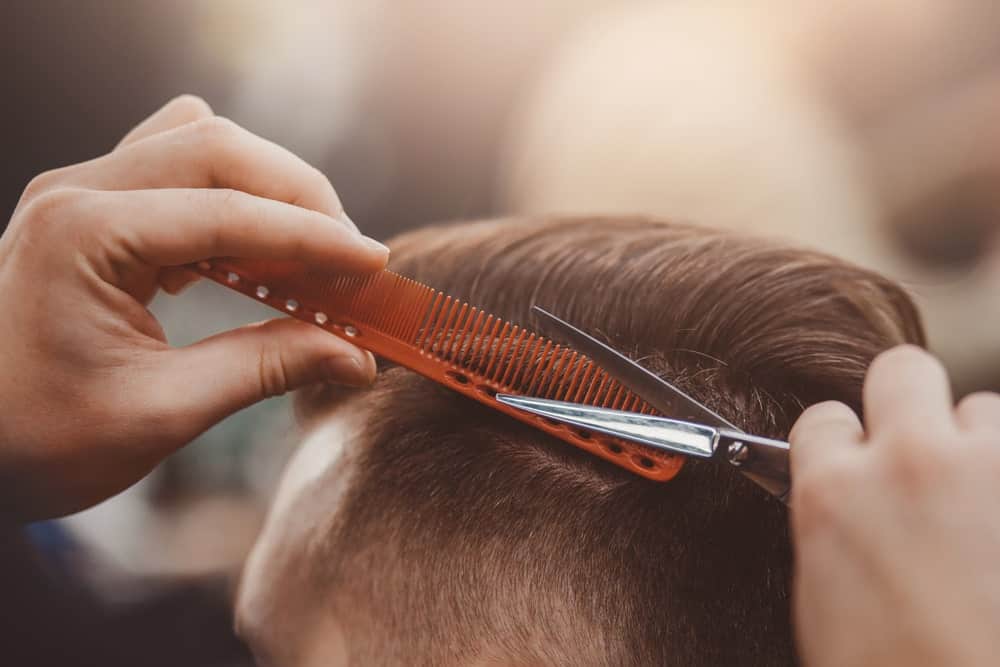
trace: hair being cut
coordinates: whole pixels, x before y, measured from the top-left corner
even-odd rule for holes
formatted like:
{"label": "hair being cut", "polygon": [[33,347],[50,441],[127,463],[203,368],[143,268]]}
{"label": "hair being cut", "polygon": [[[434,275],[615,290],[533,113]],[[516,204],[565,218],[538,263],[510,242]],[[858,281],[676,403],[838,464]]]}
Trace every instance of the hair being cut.
{"label": "hair being cut", "polygon": [[[507,665],[774,665],[794,662],[789,609],[790,552],[785,508],[734,471],[691,460],[674,480],[662,484],[644,480],[453,393],[401,368],[390,368],[364,396],[369,422],[364,436],[349,444],[352,479],[337,515],[305,567],[344,629],[355,664],[447,665],[494,658]],[[747,431],[783,439],[805,406],[826,399],[841,400],[860,412],[863,375],[876,353],[902,342],[924,343],[918,316],[909,298],[897,285],[875,274],[824,255],[724,232],[642,219],[511,219],[426,229],[393,241],[393,269],[507,319],[533,328],[531,304],[539,304],[604,339]]]}

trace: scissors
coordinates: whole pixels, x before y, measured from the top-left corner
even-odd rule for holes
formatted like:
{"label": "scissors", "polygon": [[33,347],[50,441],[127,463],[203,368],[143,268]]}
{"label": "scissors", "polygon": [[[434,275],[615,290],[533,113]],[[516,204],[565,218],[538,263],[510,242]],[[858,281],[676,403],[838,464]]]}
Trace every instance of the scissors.
{"label": "scissors", "polygon": [[662,414],[676,415],[676,419],[561,401],[498,393],[495,399],[509,406],[553,420],[603,433],[670,453],[711,460],[735,468],[787,505],[791,485],[789,471],[789,443],[746,433],[712,410],[618,351],[538,306],[533,306],[534,312],[540,316],[545,332],[551,337],[565,340]]}

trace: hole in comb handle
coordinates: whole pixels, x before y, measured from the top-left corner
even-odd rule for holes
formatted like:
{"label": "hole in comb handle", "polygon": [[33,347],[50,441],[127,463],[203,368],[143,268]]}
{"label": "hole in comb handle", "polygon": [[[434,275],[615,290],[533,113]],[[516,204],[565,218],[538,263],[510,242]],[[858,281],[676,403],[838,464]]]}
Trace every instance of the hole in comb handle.
{"label": "hole in comb handle", "polygon": [[455,371],[448,371],[446,374],[447,377],[453,381],[461,385],[466,385],[470,383],[469,377],[462,373]]}
{"label": "hole in comb handle", "polygon": [[624,448],[620,444],[612,442],[604,441],[603,445],[608,451],[615,455],[620,455],[624,452]]}
{"label": "hole in comb handle", "polygon": [[483,395],[493,399],[495,399],[497,393],[497,390],[492,387],[488,385],[482,384],[476,384],[476,391]]}
{"label": "hole in comb handle", "polygon": [[632,459],[636,464],[643,468],[648,469],[653,469],[655,465],[654,461],[650,458],[646,456],[633,456]]}

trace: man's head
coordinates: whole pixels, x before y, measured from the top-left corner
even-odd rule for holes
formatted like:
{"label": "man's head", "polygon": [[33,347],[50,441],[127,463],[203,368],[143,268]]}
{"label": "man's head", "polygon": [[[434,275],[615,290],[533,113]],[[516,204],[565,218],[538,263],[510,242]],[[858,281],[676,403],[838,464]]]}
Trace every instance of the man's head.
{"label": "man's head", "polygon": [[[371,390],[331,390],[300,399],[300,410],[314,428],[290,465],[244,576],[238,610],[240,627],[266,663],[286,667],[321,664],[522,665],[781,664],[792,660],[788,602],[790,561],[785,508],[733,471],[694,461],[667,484],[646,481],[399,368],[387,368]],[[507,319],[531,326],[530,305],[542,304],[601,336],[743,428],[764,435],[784,438],[805,405],[825,399],[841,400],[859,409],[864,370],[879,351],[902,342],[923,342],[919,321],[910,301],[895,284],[835,259],[722,232],[638,219],[506,220],[428,229],[395,240],[392,268]]]}

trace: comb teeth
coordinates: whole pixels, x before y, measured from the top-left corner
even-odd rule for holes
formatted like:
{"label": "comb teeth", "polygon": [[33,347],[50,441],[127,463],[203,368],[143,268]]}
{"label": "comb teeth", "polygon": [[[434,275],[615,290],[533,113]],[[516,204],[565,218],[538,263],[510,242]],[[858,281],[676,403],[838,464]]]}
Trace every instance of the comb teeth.
{"label": "comb teeth", "polygon": [[[408,278],[385,270],[369,276],[337,276],[292,265],[248,260],[221,259],[190,267],[212,280],[325,329],[475,399],[645,477],[662,481],[674,477],[683,459],[637,445],[557,424],[503,405],[493,398],[497,392],[526,395],[657,414],[654,409],[582,354]],[[294,301],[296,308],[285,308]]]}

